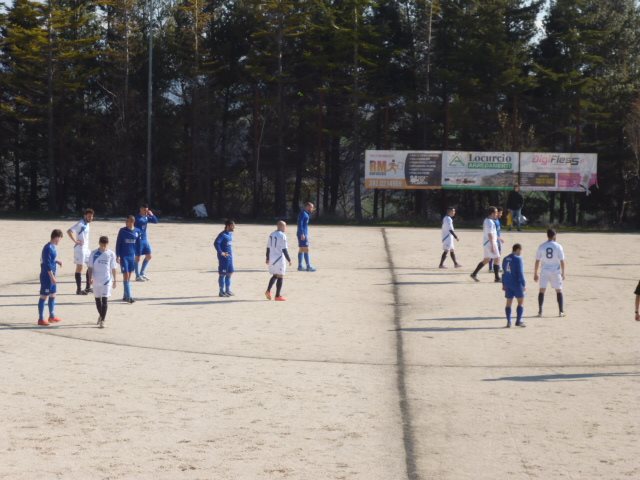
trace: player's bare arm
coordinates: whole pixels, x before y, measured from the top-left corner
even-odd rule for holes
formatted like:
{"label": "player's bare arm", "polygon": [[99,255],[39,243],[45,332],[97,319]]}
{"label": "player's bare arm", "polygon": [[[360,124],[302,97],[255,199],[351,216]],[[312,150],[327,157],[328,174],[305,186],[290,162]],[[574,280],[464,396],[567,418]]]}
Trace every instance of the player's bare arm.
{"label": "player's bare arm", "polygon": [[75,245],[80,246],[84,245],[82,240],[77,240],[74,235],[74,233],[72,229],[68,229],[70,230],[67,230],[67,234],[72,241],[73,241]]}
{"label": "player's bare arm", "polygon": [[561,267],[561,276],[564,281],[565,278],[565,261],[563,260],[560,261]]}
{"label": "player's bare arm", "polygon": [[540,263],[539,259],[535,261],[534,270],[534,281],[538,281],[539,277],[538,274],[538,270]]}

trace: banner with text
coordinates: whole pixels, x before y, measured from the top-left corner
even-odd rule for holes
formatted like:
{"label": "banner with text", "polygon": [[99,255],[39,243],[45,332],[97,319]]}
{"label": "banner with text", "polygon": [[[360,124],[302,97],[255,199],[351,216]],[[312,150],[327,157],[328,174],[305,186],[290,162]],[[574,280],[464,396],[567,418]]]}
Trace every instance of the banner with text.
{"label": "banner with text", "polygon": [[597,184],[597,154],[587,153],[552,153],[524,152],[520,155],[520,185],[522,191],[558,191],[589,192],[589,187]]}
{"label": "banner with text", "polygon": [[446,189],[507,190],[512,189],[516,182],[519,165],[519,152],[467,152],[443,151],[442,187]]}
{"label": "banner with text", "polygon": [[366,150],[365,155],[365,188],[396,189],[437,189],[442,187],[442,151],[396,151]]}

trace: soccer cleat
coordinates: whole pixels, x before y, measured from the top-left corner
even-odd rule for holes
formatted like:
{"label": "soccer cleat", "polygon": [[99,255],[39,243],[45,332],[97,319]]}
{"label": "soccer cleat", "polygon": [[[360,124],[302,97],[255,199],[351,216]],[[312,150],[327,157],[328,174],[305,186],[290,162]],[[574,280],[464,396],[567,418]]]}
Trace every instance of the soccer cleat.
{"label": "soccer cleat", "polygon": [[149,281],[150,279],[145,275],[147,274],[142,274],[140,277],[145,281]]}
{"label": "soccer cleat", "polygon": [[122,301],[124,302],[128,302],[129,298],[130,297],[123,296]]}
{"label": "soccer cleat", "polygon": [[54,316],[55,317],[49,317],[48,320],[49,323],[57,323],[62,321],[62,319]]}
{"label": "soccer cleat", "polygon": [[37,323],[37,325],[42,326],[50,326],[50,323],[46,320],[42,319],[42,320],[39,319]]}
{"label": "soccer cleat", "polygon": [[516,322],[515,325],[517,327],[522,327],[522,328],[526,327],[526,324],[523,322]]}
{"label": "soccer cleat", "polygon": [[317,269],[311,266],[308,266],[306,270],[308,272],[315,272],[316,270]]}
{"label": "soccer cleat", "polygon": [[127,300],[128,303],[131,304],[135,303],[135,300],[131,297],[130,296]]}
{"label": "soccer cleat", "polygon": [[462,265],[458,263],[459,264],[455,264],[454,268],[461,268],[462,266]]}
{"label": "soccer cleat", "polygon": [[102,318],[103,317],[99,316],[96,324],[99,325],[100,325],[101,320],[102,322]]}
{"label": "soccer cleat", "polygon": [[443,265],[439,265],[439,267],[437,268],[442,269],[447,269],[447,267]]}
{"label": "soccer cleat", "polygon": [[100,329],[104,328],[104,319],[101,317],[100,317],[98,322],[98,326]]}
{"label": "soccer cleat", "polygon": [[87,295],[87,292],[85,290],[81,290],[79,289],[76,291],[76,295]]}
{"label": "soccer cleat", "polygon": [[501,283],[502,281],[499,277],[494,279],[494,283]]}
{"label": "soccer cleat", "polygon": [[137,276],[136,279],[137,282],[143,282],[146,280],[141,276]]}
{"label": "soccer cleat", "polygon": [[271,300],[272,298],[271,293],[270,291],[266,291],[265,294],[265,296],[267,300]]}
{"label": "soccer cleat", "polygon": [[297,270],[300,271],[305,271],[305,268],[301,266],[299,266]]}
{"label": "soccer cleat", "polygon": [[222,291],[219,292],[219,297],[227,297],[226,293]]}
{"label": "soccer cleat", "polygon": [[565,313],[564,312],[560,312],[559,315],[559,317],[565,317]]}
{"label": "soccer cleat", "polygon": [[90,287],[89,287],[84,290],[85,294],[93,293],[93,289]]}
{"label": "soccer cleat", "polygon": [[511,328],[511,323],[512,322],[508,321],[505,328]]}
{"label": "soccer cleat", "polygon": [[286,301],[286,298],[282,296],[276,296],[275,299],[275,301]]}
{"label": "soccer cleat", "polygon": [[470,273],[470,277],[476,282],[479,282],[479,279],[476,277],[478,276],[472,273],[471,275]]}
{"label": "soccer cleat", "polygon": [[235,296],[235,294],[234,293],[230,291],[226,291],[225,294],[228,297]]}
{"label": "soccer cleat", "polygon": [[542,317],[542,311],[540,310],[537,315],[537,317]]}

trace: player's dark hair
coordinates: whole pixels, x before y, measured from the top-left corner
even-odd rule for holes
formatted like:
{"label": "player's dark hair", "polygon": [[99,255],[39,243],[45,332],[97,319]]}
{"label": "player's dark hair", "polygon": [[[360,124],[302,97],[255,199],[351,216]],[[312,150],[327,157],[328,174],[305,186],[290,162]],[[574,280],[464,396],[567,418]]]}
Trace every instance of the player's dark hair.
{"label": "player's dark hair", "polygon": [[109,242],[109,240],[107,236],[101,236],[99,239],[99,243],[102,244],[108,244]]}
{"label": "player's dark hair", "polygon": [[142,203],[140,206],[140,208],[149,208],[147,203]]}
{"label": "player's dark hair", "polygon": [[489,215],[495,212],[497,212],[497,208],[494,206],[489,206],[486,211],[487,213],[487,215]]}
{"label": "player's dark hair", "polygon": [[547,236],[549,240],[556,236],[557,232],[553,229],[548,229],[547,232]]}
{"label": "player's dark hair", "polygon": [[63,234],[61,230],[59,229],[54,229],[51,233],[50,239],[58,238],[62,238],[63,236]]}
{"label": "player's dark hair", "polygon": [[450,212],[456,209],[454,208],[456,207],[450,206],[448,207],[447,207],[446,211],[449,212]]}
{"label": "player's dark hair", "polygon": [[504,211],[503,207],[497,207],[497,211],[499,212],[503,212]]}
{"label": "player's dark hair", "polygon": [[235,221],[232,219],[226,219],[225,224],[224,223],[225,227],[231,226],[229,225],[235,224]]}
{"label": "player's dark hair", "polygon": [[127,217],[127,221],[130,220],[134,220],[135,222],[135,216],[133,215],[128,215]]}
{"label": "player's dark hair", "polygon": [[92,208],[88,208],[84,210],[84,215],[90,214],[94,214],[95,213],[93,209]]}
{"label": "player's dark hair", "polygon": [[512,248],[512,252],[516,252],[517,250],[521,250],[522,248],[521,244],[517,243],[515,244],[514,244]]}

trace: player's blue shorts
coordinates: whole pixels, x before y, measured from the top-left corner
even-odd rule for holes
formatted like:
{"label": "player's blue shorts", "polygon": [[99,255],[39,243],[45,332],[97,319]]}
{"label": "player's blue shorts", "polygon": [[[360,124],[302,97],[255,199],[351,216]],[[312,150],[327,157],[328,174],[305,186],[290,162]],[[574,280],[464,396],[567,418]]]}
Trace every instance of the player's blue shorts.
{"label": "player's blue shorts", "polygon": [[517,287],[505,285],[505,298],[509,299],[518,298],[523,298],[525,295],[523,288],[519,286]]}
{"label": "player's blue shorts", "polygon": [[50,278],[47,274],[47,276],[40,276],[40,295],[49,296],[47,295],[55,294],[57,290],[56,289],[57,285],[52,283]]}
{"label": "player's blue shorts", "polygon": [[309,247],[309,236],[307,235],[305,235],[305,239],[303,241],[298,235],[298,244],[299,248],[304,248]]}
{"label": "player's blue shorts", "polygon": [[219,263],[218,272],[220,274],[229,274],[234,272],[233,256],[225,257],[218,255],[218,259]]}
{"label": "player's blue shorts", "polygon": [[137,249],[136,256],[140,256],[150,254],[152,253],[152,250],[150,244],[147,240],[143,240],[145,241],[140,241],[138,245],[137,244]]}
{"label": "player's blue shorts", "polygon": [[121,272],[124,273],[130,273],[135,271],[135,257],[133,256],[128,256],[126,257],[120,257],[120,262]]}

